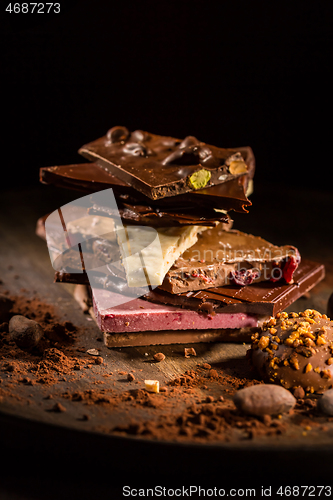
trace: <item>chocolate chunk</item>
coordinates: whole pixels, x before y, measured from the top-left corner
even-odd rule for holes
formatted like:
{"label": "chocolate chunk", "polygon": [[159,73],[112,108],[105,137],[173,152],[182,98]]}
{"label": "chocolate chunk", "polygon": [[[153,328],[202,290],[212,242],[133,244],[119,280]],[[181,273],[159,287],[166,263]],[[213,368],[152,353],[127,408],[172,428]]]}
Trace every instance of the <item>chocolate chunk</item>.
{"label": "chocolate chunk", "polygon": [[179,293],[227,285],[231,283],[238,285],[246,285],[266,280],[277,281],[282,278],[287,282],[292,282],[292,278],[300,260],[299,252],[295,247],[286,245],[281,247],[276,246],[258,237],[235,230],[224,231],[218,226],[198,234],[198,241],[180,256],[165,276],[161,289],[173,293]]}
{"label": "chocolate chunk", "polygon": [[51,411],[58,413],[62,413],[67,411],[65,407],[60,403],[55,403],[55,405],[51,408],[50,412]]}
{"label": "chocolate chunk", "polygon": [[[89,193],[103,190],[111,187],[115,194],[117,201],[123,202],[127,200],[131,204],[156,205],[160,208],[164,207],[175,208],[175,198],[163,198],[156,201],[152,200],[121,180],[102,169],[95,163],[83,163],[61,166],[45,167],[40,169],[40,179],[42,183],[51,184],[61,187],[75,189]],[[207,188],[195,190],[182,195],[178,195],[176,199],[176,206],[180,208],[194,205],[209,208],[213,207],[217,209],[229,210],[233,210],[241,212],[247,212],[246,207],[252,205],[245,194],[248,186],[249,178],[253,175],[254,165],[254,157],[251,148],[238,148],[242,153],[249,168],[249,172],[245,175],[241,175],[235,179]]]}
{"label": "chocolate chunk", "polygon": [[304,399],[305,395],[305,392],[303,388],[299,386],[293,391],[294,398],[295,397],[297,399]]}
{"label": "chocolate chunk", "polygon": [[185,358],[190,358],[190,356],[196,356],[196,352],[194,348],[184,348],[184,354]]}
{"label": "chocolate chunk", "polygon": [[[249,168],[240,151],[209,146],[193,137],[188,137],[183,141],[170,137],[160,136],[141,131],[132,133],[126,140],[114,142],[110,140],[116,132],[117,137],[119,127],[115,127],[105,136],[83,146],[79,151],[83,156],[95,162],[109,173],[116,176],[124,182],[131,185],[137,190],[154,200],[186,193],[202,187],[220,184],[248,172]],[[203,169],[206,173],[205,177],[200,175],[200,182],[194,181],[192,176]],[[133,141],[139,136],[141,140]]]}
{"label": "chocolate chunk", "polygon": [[259,384],[242,389],[236,392],[233,398],[233,400],[237,408],[245,413],[258,416],[270,415],[274,415],[290,411],[296,405],[296,400],[290,392],[282,387],[271,384]]}
{"label": "chocolate chunk", "polygon": [[288,306],[313,287],[324,278],[325,270],[323,265],[304,259],[303,259],[294,274],[294,284],[288,284],[274,283],[266,281],[240,287],[236,285],[231,285],[190,292],[185,292],[181,294],[172,294],[157,288],[145,295],[144,298],[149,301],[172,305],[205,312],[205,304],[210,301],[209,311],[220,312],[241,312],[266,315],[274,315]]}
{"label": "chocolate chunk", "polygon": [[165,359],[165,355],[162,353],[155,353],[153,357],[155,361],[160,362],[164,360]]}
{"label": "chocolate chunk", "polygon": [[261,334],[254,337],[251,351],[253,364],[265,380],[281,385],[287,389],[302,388],[307,392],[315,392],[320,393],[333,386],[333,366],[331,362],[333,345],[333,322],[317,311],[312,309],[298,313],[279,313],[263,325]]}

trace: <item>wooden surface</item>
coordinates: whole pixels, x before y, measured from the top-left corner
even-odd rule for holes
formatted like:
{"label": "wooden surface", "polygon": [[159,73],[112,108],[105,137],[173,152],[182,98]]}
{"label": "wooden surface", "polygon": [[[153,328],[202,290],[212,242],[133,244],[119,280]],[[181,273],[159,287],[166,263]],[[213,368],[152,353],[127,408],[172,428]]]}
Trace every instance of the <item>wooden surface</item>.
{"label": "wooden surface", "polygon": [[[83,410],[91,418],[87,421],[82,421],[82,408],[73,401],[66,401],[67,412],[60,414],[48,411],[51,405],[45,396],[52,392],[55,401],[62,401],[60,395],[67,390],[82,390],[96,386],[105,373],[135,370],[136,384],[132,388],[142,387],[144,379],[159,379],[161,385],[198,364],[205,362],[222,367],[230,363],[243,365],[247,345],[222,343],[195,345],[197,358],[185,359],[181,345],[109,349],[101,344],[101,332],[89,316],[84,315],[72,296],[72,286],[53,283],[53,272],[45,243],[35,235],[35,224],[39,217],[80,196],[79,193],[59,190],[46,186],[32,189],[4,193],[1,198],[2,205],[0,225],[1,236],[0,259],[2,285],[0,290],[7,289],[13,294],[22,295],[22,289],[26,289],[28,294],[36,290],[40,299],[56,306],[61,320],[71,320],[77,326],[84,327],[77,341],[77,347],[99,349],[105,363],[86,371],[83,378],[79,376],[69,385],[66,380],[47,388],[39,385],[29,386],[21,384],[18,389],[22,397],[31,397],[37,404],[21,405],[10,400],[3,403],[1,409],[1,437],[5,446],[21,448],[18,437],[24,435],[23,446],[27,447],[33,438],[43,447],[48,439],[64,460],[63,449],[59,448],[62,441],[73,442],[82,454],[87,446],[90,453],[95,441],[99,451],[106,454],[116,448],[118,456],[123,458],[126,449],[136,461],[136,471],[144,467],[138,458],[144,449],[148,454],[164,454],[164,459],[172,456],[181,471],[183,466],[179,461],[183,456],[192,463],[204,456],[204,468],[213,472],[215,458],[230,465],[234,461],[240,466],[245,464],[244,457],[257,457],[263,452],[272,453],[272,442],[263,440],[258,444],[252,441],[240,442],[236,445],[220,444],[216,446],[195,446],[159,443],[136,439],[115,437],[108,433],[101,435],[106,425],[108,429],[137,417],[125,411],[121,405],[112,412],[104,412],[102,407],[90,406]],[[328,193],[300,192],[278,188],[281,195],[278,199],[272,196],[272,186],[256,188],[252,199],[253,205],[248,215],[235,214],[235,228],[262,236],[276,244],[292,244],[298,247],[303,256],[326,264],[326,279],[315,288],[309,297],[300,299],[287,310],[301,310],[310,307],[325,313],[328,298],[333,289],[332,231],[327,231],[329,215],[332,211],[331,197]],[[284,459],[288,461],[300,455],[300,449],[319,460],[324,470],[327,457],[332,458],[333,428],[330,432],[289,443],[282,438],[276,440],[274,453],[284,453],[289,450]],[[120,392],[129,386],[122,376],[114,376],[109,378],[113,388]],[[166,354],[166,360],[162,363],[153,363],[153,355],[156,351]],[[137,410],[139,418],[151,418],[145,408]],[[126,473],[125,464],[116,461],[122,475]],[[168,411],[180,412],[182,404]],[[40,436],[47,436],[41,445]],[[83,458],[90,464],[91,456]],[[11,377],[0,373],[1,378]],[[72,449],[66,459],[73,455]]]}

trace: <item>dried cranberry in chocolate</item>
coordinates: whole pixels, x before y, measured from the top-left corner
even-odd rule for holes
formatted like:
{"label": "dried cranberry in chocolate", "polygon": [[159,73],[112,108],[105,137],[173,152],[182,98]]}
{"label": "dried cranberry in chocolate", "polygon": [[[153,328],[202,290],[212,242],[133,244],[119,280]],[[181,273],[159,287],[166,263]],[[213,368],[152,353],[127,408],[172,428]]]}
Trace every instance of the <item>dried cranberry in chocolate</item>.
{"label": "dried cranberry in chocolate", "polygon": [[125,127],[120,126],[116,126],[112,128],[107,132],[106,136],[109,142],[114,143],[124,141],[126,141],[129,135],[129,130]]}

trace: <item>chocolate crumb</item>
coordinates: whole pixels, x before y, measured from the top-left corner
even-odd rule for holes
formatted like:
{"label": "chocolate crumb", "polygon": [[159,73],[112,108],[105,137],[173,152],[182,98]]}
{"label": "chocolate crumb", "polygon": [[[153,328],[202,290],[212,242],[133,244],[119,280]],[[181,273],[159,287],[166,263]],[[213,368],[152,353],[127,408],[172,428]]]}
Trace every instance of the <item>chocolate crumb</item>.
{"label": "chocolate crumb", "polygon": [[295,388],[293,392],[294,397],[297,399],[304,399],[305,395],[305,392],[303,388],[299,386],[300,387]]}
{"label": "chocolate crumb", "polygon": [[155,355],[153,357],[156,362],[160,362],[164,360],[165,359],[165,355],[164,354],[160,352],[160,353],[153,354]]}
{"label": "chocolate crumb", "polygon": [[56,412],[65,412],[67,411],[65,407],[60,403],[56,403],[52,408],[51,411]]}
{"label": "chocolate crumb", "polygon": [[135,380],[135,377],[132,373],[128,373],[127,378],[127,380],[131,382]]}
{"label": "chocolate crumb", "polygon": [[187,359],[188,358],[191,356],[195,356],[197,355],[195,349],[193,348],[184,348],[184,355]]}
{"label": "chocolate crumb", "polygon": [[216,370],[215,369],[211,369],[209,372],[209,377],[212,378],[216,379],[218,378],[218,374]]}

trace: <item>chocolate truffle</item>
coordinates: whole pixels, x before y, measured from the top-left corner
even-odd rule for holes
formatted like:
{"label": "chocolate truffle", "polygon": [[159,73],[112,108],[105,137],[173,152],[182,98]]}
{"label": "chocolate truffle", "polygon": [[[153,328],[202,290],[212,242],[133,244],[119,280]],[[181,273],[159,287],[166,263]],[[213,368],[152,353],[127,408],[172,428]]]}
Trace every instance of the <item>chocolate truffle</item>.
{"label": "chocolate truffle", "polygon": [[252,346],[250,351],[252,362],[264,380],[273,383],[279,384],[288,389],[294,389],[301,386],[305,391],[312,393],[321,393],[328,389],[333,387],[333,322],[324,314],[312,309],[308,309],[303,312],[297,313],[293,312],[289,313],[285,312],[279,313],[263,324],[262,331],[252,336]]}

